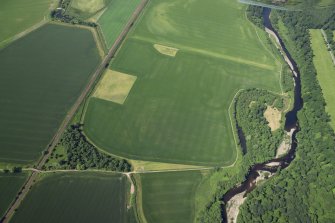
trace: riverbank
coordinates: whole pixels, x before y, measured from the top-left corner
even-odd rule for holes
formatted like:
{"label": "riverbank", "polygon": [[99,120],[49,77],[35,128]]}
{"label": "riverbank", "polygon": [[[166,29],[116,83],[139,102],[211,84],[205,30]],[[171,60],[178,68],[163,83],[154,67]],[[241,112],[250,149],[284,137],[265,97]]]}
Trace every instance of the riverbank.
{"label": "riverbank", "polygon": [[[256,164],[250,168],[245,181],[238,186],[231,189],[223,196],[222,200],[226,205],[225,209],[226,222],[231,223],[237,222],[237,217],[239,212],[239,208],[247,198],[247,194],[249,193],[257,187],[258,182],[262,181],[263,182],[269,178],[262,174],[265,171],[269,173],[267,175],[271,177],[279,168],[283,169],[289,166],[289,165],[295,157],[295,153],[297,146],[296,134],[299,130],[298,124],[297,113],[302,107],[303,105],[301,97],[301,89],[300,74],[295,62],[292,58],[285,46],[278,33],[272,26],[270,18],[271,9],[264,7],[263,12],[264,23],[265,29],[270,36],[276,40],[277,46],[287,64],[290,68],[295,82],[294,87],[294,104],[292,110],[286,114],[285,130],[290,137],[290,144],[289,149],[277,148],[277,153],[276,158],[260,164]],[[286,155],[280,157],[285,151]],[[282,145],[281,147],[286,147]]]}

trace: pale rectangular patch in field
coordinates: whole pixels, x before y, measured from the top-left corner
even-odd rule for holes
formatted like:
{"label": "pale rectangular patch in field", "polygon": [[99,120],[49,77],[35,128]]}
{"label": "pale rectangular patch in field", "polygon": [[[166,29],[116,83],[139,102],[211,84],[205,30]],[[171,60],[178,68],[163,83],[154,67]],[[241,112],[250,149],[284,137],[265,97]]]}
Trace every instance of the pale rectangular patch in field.
{"label": "pale rectangular patch in field", "polygon": [[107,70],[102,79],[99,83],[98,86],[93,95],[94,97],[114,102],[119,104],[123,104],[125,101],[129,93],[137,78],[136,76],[131,75],[111,70]]}
{"label": "pale rectangular patch in field", "polygon": [[175,57],[177,53],[180,50],[176,48],[175,48],[162,45],[158,44],[154,44],[154,48],[159,52],[162,54],[173,57]]}

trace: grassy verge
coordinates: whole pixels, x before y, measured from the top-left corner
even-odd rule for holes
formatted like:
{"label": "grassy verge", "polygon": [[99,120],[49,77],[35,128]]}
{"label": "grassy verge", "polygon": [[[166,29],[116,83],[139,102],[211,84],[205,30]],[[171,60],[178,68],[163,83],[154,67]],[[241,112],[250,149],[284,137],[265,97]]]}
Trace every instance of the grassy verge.
{"label": "grassy verge", "polygon": [[324,39],[320,30],[310,30],[311,40],[311,46],[313,50],[314,57],[313,61],[315,67],[317,71],[317,77],[319,82],[322,89],[323,95],[327,104],[326,109],[327,113],[331,116],[331,125],[335,130],[335,92],[334,88],[335,84],[335,67],[332,61],[326,45]]}

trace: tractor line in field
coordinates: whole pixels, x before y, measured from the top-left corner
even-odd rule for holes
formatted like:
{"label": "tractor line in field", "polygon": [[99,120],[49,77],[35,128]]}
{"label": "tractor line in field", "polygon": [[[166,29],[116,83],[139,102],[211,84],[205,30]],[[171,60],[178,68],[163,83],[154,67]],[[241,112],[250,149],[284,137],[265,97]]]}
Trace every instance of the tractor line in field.
{"label": "tractor line in field", "polygon": [[38,178],[38,173],[41,171],[37,171],[41,169],[50,155],[52,151],[59,142],[63,133],[75,114],[80,105],[85,99],[96,82],[103,72],[108,66],[110,61],[113,57],[124,39],[138,17],[146,5],[148,0],[143,0],[134,12],[131,17],[124,29],[119,36],[103,60],[94,73],[83,91],[67,114],[64,120],[48,146],[46,151],[40,159],[37,164],[35,170],[31,169],[32,173],[28,178],[11,205],[0,222],[5,223],[9,222],[9,221],[22,201]]}

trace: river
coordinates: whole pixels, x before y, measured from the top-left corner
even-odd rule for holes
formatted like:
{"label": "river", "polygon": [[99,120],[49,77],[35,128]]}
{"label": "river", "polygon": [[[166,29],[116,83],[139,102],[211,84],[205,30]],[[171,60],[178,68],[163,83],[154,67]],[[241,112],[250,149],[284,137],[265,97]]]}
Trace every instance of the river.
{"label": "river", "polygon": [[[222,201],[226,204],[234,199],[239,198],[239,200],[243,194],[244,199],[247,195],[249,193],[257,187],[256,180],[259,176],[259,171],[267,171],[271,173],[274,173],[281,169],[288,167],[295,157],[297,145],[296,135],[299,130],[299,125],[297,115],[298,111],[302,109],[303,105],[303,101],[301,95],[301,88],[300,73],[298,68],[295,62],[286,48],[285,45],[280,37],[278,32],[273,28],[270,18],[271,8],[264,8],[263,11],[264,25],[268,32],[272,34],[277,39],[281,49],[280,49],[283,56],[291,69],[293,78],[295,83],[294,86],[294,101],[293,108],[286,115],[285,127],[285,131],[291,132],[291,147],[288,153],[284,156],[280,158],[276,158],[263,163],[256,164],[250,168],[244,182],[237,186],[227,191],[222,198]],[[227,215],[227,210],[225,205],[223,212],[225,222],[228,222]],[[234,222],[237,220],[235,219],[233,221],[229,218],[229,222]],[[270,163],[275,165],[269,166]],[[238,216],[233,216],[236,218]]]}

